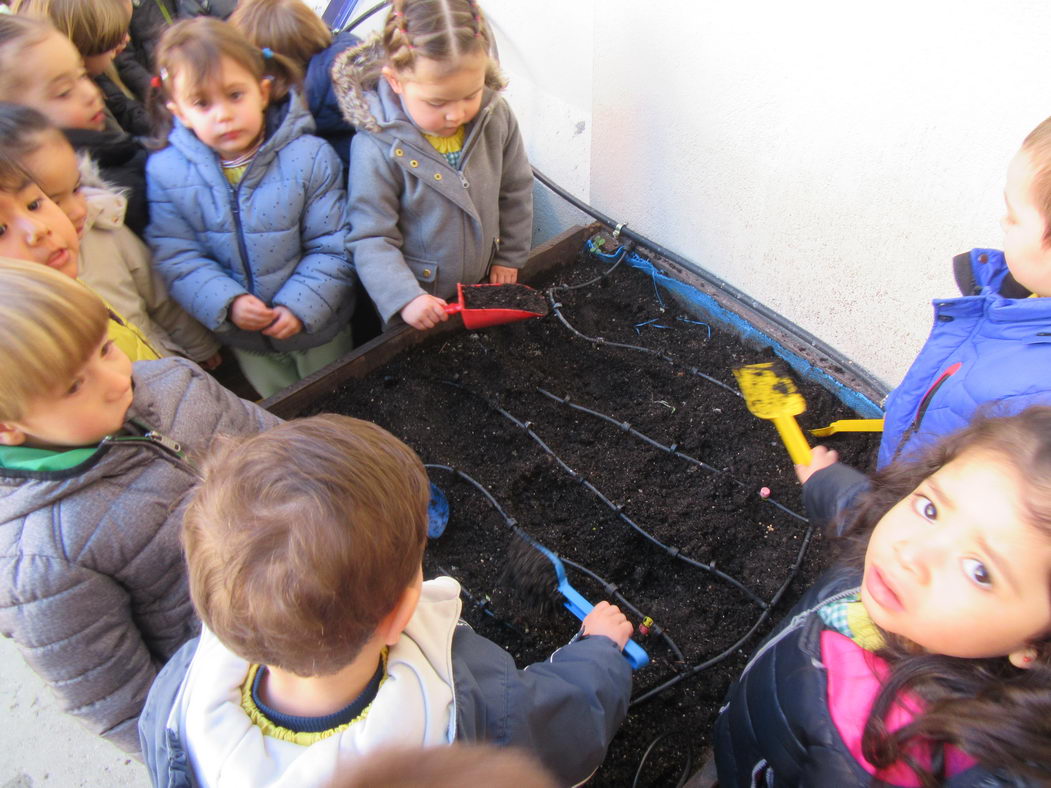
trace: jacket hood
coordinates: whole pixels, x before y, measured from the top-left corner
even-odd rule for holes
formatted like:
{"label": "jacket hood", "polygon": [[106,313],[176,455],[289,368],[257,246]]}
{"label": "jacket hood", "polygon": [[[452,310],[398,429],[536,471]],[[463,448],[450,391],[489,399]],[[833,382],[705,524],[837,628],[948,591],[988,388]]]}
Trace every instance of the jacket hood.
{"label": "jacket hood", "polygon": [[[380,106],[376,93],[386,56],[380,33],[375,33],[358,46],[347,50],[336,57],[331,70],[332,79],[339,105],[346,121],[357,129],[378,133],[383,125],[395,118],[395,114]],[[490,59],[490,64],[485,77],[485,87],[493,91],[502,90],[506,85],[506,81],[494,60]],[[491,94],[483,99],[483,106],[493,99]]]}
{"label": "jacket hood", "polygon": [[124,226],[127,204],[126,190],[112,184],[103,177],[96,162],[88,154],[79,154],[78,159],[78,167],[81,177],[82,192],[86,200],[87,214],[83,232],[86,233],[93,229],[117,230]]}
{"label": "jacket hood", "polygon": [[[284,100],[270,104],[265,112],[265,140],[254,158],[263,166],[250,168],[261,174],[282,148],[302,135],[314,133],[315,123],[300,92],[293,89]],[[169,142],[190,160],[203,166],[214,165],[216,158],[215,152],[198,139],[195,134],[174,117]],[[247,179],[251,172],[246,172]]]}

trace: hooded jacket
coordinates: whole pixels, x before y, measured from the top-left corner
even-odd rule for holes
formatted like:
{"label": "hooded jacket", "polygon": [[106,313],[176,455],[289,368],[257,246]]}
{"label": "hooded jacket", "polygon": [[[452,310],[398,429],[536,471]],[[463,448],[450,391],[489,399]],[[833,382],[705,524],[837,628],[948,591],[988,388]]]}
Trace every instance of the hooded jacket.
{"label": "hooded jacket", "polygon": [[341,53],[360,44],[360,39],[351,33],[345,31],[335,35],[330,46],[313,56],[308,63],[304,80],[304,90],[309,108],[316,124],[316,134],[331,144],[342,162],[345,173],[348,166],[351,141],[355,130],[343,116],[337,99],[331,73],[334,61]]}
{"label": "hooded jacket", "polygon": [[241,708],[241,692],[250,664],[228,651],[209,630],[183,648],[157,678],[139,724],[144,755],[154,786],[245,785],[261,788],[304,788],[329,784],[337,768],[352,769],[355,760],[383,746],[435,746],[458,741],[488,741],[498,746],[516,746],[531,749],[565,786],[585,780],[601,763],[609,743],[626,713],[632,671],[614,643],[606,637],[585,638],[558,650],[549,659],[519,671],[508,653],[458,621],[461,608],[459,583],[449,577],[424,582],[419,605],[397,644],[390,648],[385,677],[367,710],[341,730],[307,747],[264,735]]}
{"label": "hooded jacket", "polygon": [[[739,679],[731,687],[715,724],[714,747],[720,788],[814,786],[844,788],[877,785],[915,787],[920,783],[909,767],[899,763],[879,773],[880,782],[874,779],[876,770],[861,754],[861,738],[869,709],[880,688],[887,664],[826,624],[817,611],[835,597],[855,593],[862,578],[857,570],[836,570],[822,575],[751,658]],[[988,771],[960,750],[949,747],[946,752],[946,788],[999,788],[1027,786],[1028,782],[1005,773]],[[910,720],[909,713],[898,707],[888,723],[895,729]]]}
{"label": "hooded jacket", "polygon": [[143,235],[149,219],[147,200],[146,168],[148,152],[140,142],[129,134],[119,131],[100,131],[80,129],[62,129],[63,133],[78,153],[89,154],[97,164],[103,177],[125,191],[128,198],[128,207],[124,223],[139,236]]}
{"label": "hooded jacket", "polygon": [[1044,372],[1051,363],[1051,298],[1034,298],[1011,277],[1002,252],[990,249],[975,249],[954,259],[956,278],[964,297],[934,301],[934,323],[929,337],[903,379],[886,400],[884,430],[877,463],[881,468],[897,457],[906,458],[946,434],[966,425],[979,407],[994,402],[997,414],[1010,415],[1034,404],[1051,404],[1051,383]]}
{"label": "hooded jacket", "polygon": [[216,434],[254,434],[281,420],[226,390],[190,361],[172,358],[133,365],[134,397],[128,416],[130,435],[104,439],[89,456],[66,470],[29,470],[0,467],[0,632],[14,641],[31,667],[53,688],[63,707],[91,729],[130,753],[138,750],[136,721],[157,670],[198,629],[188,592],[179,535],[183,501],[197,477],[193,464]]}
{"label": "hooded jacket", "polygon": [[478,116],[466,127],[459,168],[455,168],[423,137],[384,78],[377,79],[383,58],[381,42],[375,37],[358,48],[346,51],[336,59],[332,72],[343,115],[358,130],[351,145],[348,205],[349,229],[347,240],[358,272],[383,321],[390,321],[411,301],[424,293],[445,299],[455,294],[457,282],[472,284],[483,280],[492,264],[520,269],[526,262],[532,233],[532,174],[515,118],[505,100],[495,91],[501,85],[493,72],[488,75]]}
{"label": "hooded jacket", "polygon": [[128,200],[103,179],[90,157],[80,157],[81,184],[88,211],[80,244],[80,269],[78,277],[87,284],[124,318],[142,331],[151,346],[162,355],[184,355],[198,362],[206,360],[219,351],[219,345],[214,336],[169,297],[163,281],[153,267],[149,248],[123,224]]}
{"label": "hooded jacket", "polygon": [[[166,148],[151,155],[147,165],[151,221],[146,234],[157,266],[173,297],[224,344],[261,353],[308,349],[325,344],[348,325],[353,308],[354,270],[346,256],[344,220],[345,200],[341,165],[331,146],[311,134],[315,125],[301,98],[293,92],[287,100],[270,106],[266,114],[266,140],[248,166],[238,187],[232,187],[223,174],[218,156],[176,119]],[[253,294],[269,306],[285,306],[303,322],[302,332],[281,341],[236,327],[227,317],[231,301],[243,294]]]}

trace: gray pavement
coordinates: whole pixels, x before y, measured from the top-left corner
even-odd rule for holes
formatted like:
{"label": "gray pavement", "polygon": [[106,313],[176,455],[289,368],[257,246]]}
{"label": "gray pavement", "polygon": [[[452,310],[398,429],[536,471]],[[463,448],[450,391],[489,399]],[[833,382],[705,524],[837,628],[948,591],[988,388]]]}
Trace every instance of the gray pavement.
{"label": "gray pavement", "polygon": [[131,758],[114,746],[92,735],[73,718],[61,712],[52,693],[26,665],[13,643],[0,637],[0,773],[0,788],[25,788],[46,786],[50,788],[113,787],[149,788],[149,780],[141,763]]}

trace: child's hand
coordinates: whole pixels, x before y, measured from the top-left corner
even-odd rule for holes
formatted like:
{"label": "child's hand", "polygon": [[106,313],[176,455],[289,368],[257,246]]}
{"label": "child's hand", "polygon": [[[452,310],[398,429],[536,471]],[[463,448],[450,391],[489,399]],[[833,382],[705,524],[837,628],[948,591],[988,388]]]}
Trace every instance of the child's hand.
{"label": "child's hand", "polygon": [[813,474],[838,462],[838,453],[834,450],[819,445],[812,448],[811,453],[811,461],[809,465],[805,465],[795,464],[795,469],[797,477],[801,484],[805,483]]}
{"label": "child's hand", "polygon": [[518,281],[518,269],[494,264],[490,267],[489,282],[492,284],[512,284]]}
{"label": "child's hand", "polygon": [[608,637],[616,643],[619,649],[623,650],[634,630],[633,626],[617,606],[601,600],[584,619],[582,624],[585,635],[603,635]]}
{"label": "child's hand", "polygon": [[243,294],[234,299],[230,306],[229,313],[230,320],[239,328],[246,331],[260,331],[273,323],[277,314],[258,298],[250,294]]}
{"label": "child's hand", "polygon": [[276,306],[272,310],[276,316],[272,323],[264,329],[261,333],[276,339],[286,339],[298,333],[302,330],[302,322],[286,306]]}
{"label": "child's hand", "polygon": [[401,310],[401,317],[409,325],[419,330],[427,330],[448,319],[448,315],[445,311],[446,301],[430,295],[425,294],[419,296],[411,301]]}
{"label": "child's hand", "polygon": [[200,362],[199,361],[200,366],[206,370],[213,370],[217,368],[221,365],[222,361],[221,353],[218,352],[210,357]]}

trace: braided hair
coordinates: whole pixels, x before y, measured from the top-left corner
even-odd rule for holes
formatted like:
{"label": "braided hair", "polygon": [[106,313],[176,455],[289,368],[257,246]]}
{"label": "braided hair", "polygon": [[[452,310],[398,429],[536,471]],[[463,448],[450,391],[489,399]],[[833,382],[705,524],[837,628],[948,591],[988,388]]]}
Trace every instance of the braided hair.
{"label": "braided hair", "polygon": [[388,65],[397,72],[414,70],[416,57],[424,57],[454,67],[462,57],[482,53],[489,56],[492,51],[491,33],[480,7],[475,0],[394,0],[383,30],[382,39]]}

